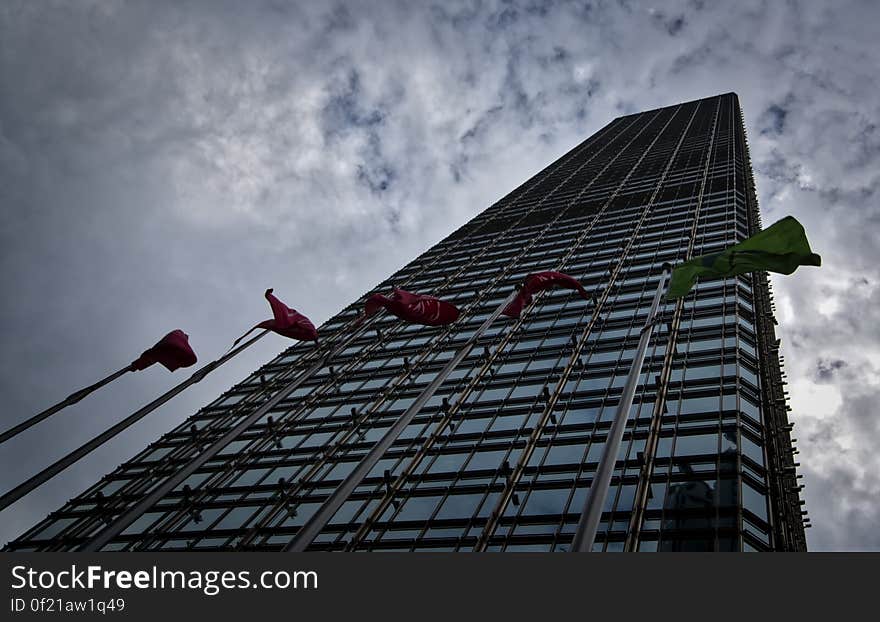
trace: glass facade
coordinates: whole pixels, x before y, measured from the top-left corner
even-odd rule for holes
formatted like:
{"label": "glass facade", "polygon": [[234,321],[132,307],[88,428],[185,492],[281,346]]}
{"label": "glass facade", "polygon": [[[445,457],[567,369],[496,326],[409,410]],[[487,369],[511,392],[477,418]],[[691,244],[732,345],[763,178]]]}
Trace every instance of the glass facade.
{"label": "glass facade", "polygon": [[[556,269],[578,278],[595,297],[590,304],[566,289],[540,293],[519,320],[498,319],[370,471],[313,542],[309,550],[388,551],[565,551],[569,547],[663,264],[722,249],[756,232],[760,225],[741,111],[734,93],[618,118],[321,326],[322,341],[332,343],[357,334],[343,351],[114,538],[104,550],[281,550],[496,307],[531,272]],[[701,283],[684,299],[664,305],[645,360],[595,550],[682,551],[804,550],[806,545],[767,275],[761,273]],[[10,544],[6,550],[76,550],[315,362],[313,346],[296,344]],[[414,327],[385,314],[353,327],[367,295],[390,290],[391,284],[453,301],[463,313],[450,327]]]}

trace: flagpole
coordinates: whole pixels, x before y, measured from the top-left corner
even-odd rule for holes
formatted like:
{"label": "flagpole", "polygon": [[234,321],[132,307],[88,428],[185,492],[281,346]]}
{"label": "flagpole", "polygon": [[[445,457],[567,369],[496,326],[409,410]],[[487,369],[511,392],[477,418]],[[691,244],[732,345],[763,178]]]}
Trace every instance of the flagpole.
{"label": "flagpole", "polygon": [[517,294],[515,289],[483,323],[433,379],[353,470],[297,532],[294,538],[282,550],[288,552],[304,552],[375,465],[392,445],[457,366],[472,350],[479,338],[500,315]]}
{"label": "flagpole", "polygon": [[570,550],[574,552],[591,552],[600,521],[612,476],[615,469],[617,457],[644,360],[656,320],[656,316],[671,270],[671,264],[664,263],[663,268],[649,313],[642,329],[638,347],[632,362],[622,394],[605,445],[602,456],[587,495]]}
{"label": "flagpole", "polygon": [[205,365],[186,380],[76,449],[0,497],[0,512],[4,509],[105,443],[165,403],[188,387],[200,381],[209,373],[223,364],[267,334],[269,330],[265,330],[246,342],[214,361]]}
{"label": "flagpole", "polygon": [[60,402],[3,432],[0,436],[0,444],[4,443],[22,432],[66,407],[76,403],[91,393],[117,379],[126,373],[134,370],[133,366],[129,365],[109,375],[96,383],[75,392]]}
{"label": "flagpole", "polygon": [[105,546],[155,504],[194,473],[198,469],[221,451],[244,431],[261,418],[281,401],[287,397],[308,380],[330,360],[347,347],[361,333],[354,331],[328,353],[322,356],[310,367],[295,378],[261,406],[245,417],[206,449],[145,496],[140,501],[117,517],[104,529],[78,549],[81,552],[96,552]]}

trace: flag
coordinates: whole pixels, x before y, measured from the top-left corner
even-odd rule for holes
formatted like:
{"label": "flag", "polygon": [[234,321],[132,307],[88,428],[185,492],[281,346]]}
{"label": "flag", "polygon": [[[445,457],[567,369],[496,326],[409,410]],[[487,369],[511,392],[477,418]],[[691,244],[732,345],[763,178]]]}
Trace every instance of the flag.
{"label": "flag", "polygon": [[384,308],[394,315],[406,322],[431,326],[447,325],[455,321],[459,315],[459,310],[453,305],[449,303],[428,295],[415,294],[395,287],[392,296],[388,297],[381,294],[375,294],[369,297],[365,304],[365,312],[364,317],[369,317],[377,312],[380,308]]}
{"label": "flag", "polygon": [[753,236],[718,253],[701,256],[679,264],[673,269],[667,294],[668,299],[678,298],[687,294],[700,276],[711,278],[730,277],[753,271],[763,270],[784,274],[792,274],[799,265],[821,266],[821,257],[811,251],[803,226],[794,217],[788,216]]}
{"label": "flag", "polygon": [[532,301],[532,297],[535,293],[557,287],[577,290],[583,299],[590,300],[590,296],[580,283],[572,277],[559,272],[547,271],[528,275],[517,295],[501,313],[513,318],[519,317],[522,309]]}
{"label": "flag", "polygon": [[273,289],[266,289],[265,295],[273,312],[273,318],[257,324],[255,328],[264,328],[286,337],[303,341],[318,341],[318,336],[316,328],[308,318],[295,310],[288,307],[273,295]]}
{"label": "flag", "polygon": [[179,368],[193,366],[197,361],[197,357],[188,342],[188,335],[178,328],[170,332],[166,335],[155,345],[141,354],[137,360],[131,363],[131,370],[142,370],[155,363],[160,363],[172,372]]}
{"label": "flag", "polygon": [[265,295],[273,312],[273,318],[259,323],[233,342],[232,348],[252,332],[259,328],[267,329],[286,337],[303,341],[318,341],[318,336],[316,328],[308,318],[295,310],[288,307],[274,296],[272,288],[266,290]]}
{"label": "flag", "polygon": [[256,326],[269,329],[283,336],[304,341],[318,341],[317,329],[307,317],[288,307],[273,295],[273,289],[266,289],[265,296],[270,304],[274,315],[273,319],[262,322]]}

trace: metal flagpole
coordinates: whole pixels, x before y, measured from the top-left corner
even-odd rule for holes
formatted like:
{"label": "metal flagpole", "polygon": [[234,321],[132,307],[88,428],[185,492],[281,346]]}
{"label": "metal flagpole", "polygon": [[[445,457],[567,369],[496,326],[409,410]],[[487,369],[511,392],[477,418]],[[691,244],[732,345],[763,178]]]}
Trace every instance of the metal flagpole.
{"label": "metal flagpole", "polygon": [[193,374],[190,378],[181,383],[84,444],[0,497],[0,511],[24,496],[120,433],[165,403],[188,387],[200,381],[209,373],[257,341],[270,331],[266,330],[262,332],[218,359],[204,366]]}
{"label": "metal flagpole", "polygon": [[294,552],[304,552],[375,465],[414,418],[456,367],[472,350],[479,338],[499,316],[504,309],[518,294],[515,289],[483,323],[406,410],[320,507],[299,530],[293,540],[284,547],[283,551]]}
{"label": "metal flagpole", "polygon": [[14,426],[0,435],[0,444],[1,444],[66,407],[76,403],[91,393],[111,382],[128,372],[133,370],[132,366],[128,365],[94,384],[74,392],[62,401],[22,422]]}
{"label": "metal flagpole", "polygon": [[665,292],[667,283],[671,270],[671,264],[665,263],[650,310],[642,330],[638,346],[605,445],[596,473],[588,490],[583,510],[580,517],[571,547],[571,552],[591,552],[600,521],[612,476],[615,469],[617,456],[623,435],[654,325],[661,298]]}
{"label": "metal flagpole", "polygon": [[261,406],[234,426],[225,434],[187,464],[144,497],[136,504],[124,512],[105,528],[80,548],[80,552],[98,552],[151,507],[190,476],[198,469],[221,451],[247,429],[319,371],[326,363],[349,345],[354,339],[360,335],[360,331],[355,331],[305,371],[295,378]]}

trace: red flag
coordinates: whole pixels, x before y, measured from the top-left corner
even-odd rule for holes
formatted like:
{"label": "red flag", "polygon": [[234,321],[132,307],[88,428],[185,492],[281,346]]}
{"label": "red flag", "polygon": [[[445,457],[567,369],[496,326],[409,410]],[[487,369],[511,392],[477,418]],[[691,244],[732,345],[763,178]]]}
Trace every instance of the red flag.
{"label": "red flag", "polygon": [[455,321],[459,315],[459,310],[452,304],[427,295],[414,294],[395,287],[391,298],[376,293],[366,300],[364,317],[369,317],[383,307],[391,313],[406,322],[431,326],[447,325]]}
{"label": "red flag", "polygon": [[188,342],[188,335],[178,328],[170,332],[161,339],[156,345],[142,353],[140,357],[130,365],[133,370],[142,370],[157,362],[161,364],[172,372],[179,368],[193,366],[197,361],[197,357]]}
{"label": "red flag", "polygon": [[272,294],[273,289],[266,289],[265,295],[272,309],[274,318],[260,323],[256,327],[269,329],[283,336],[303,341],[318,341],[317,329],[307,317],[288,307]]}
{"label": "red flag", "polygon": [[503,314],[514,318],[519,317],[522,309],[532,301],[532,295],[538,292],[558,287],[577,290],[585,300],[591,300],[590,296],[577,280],[572,277],[558,272],[548,271],[529,275],[525,280],[524,284],[512,302],[504,309]]}

